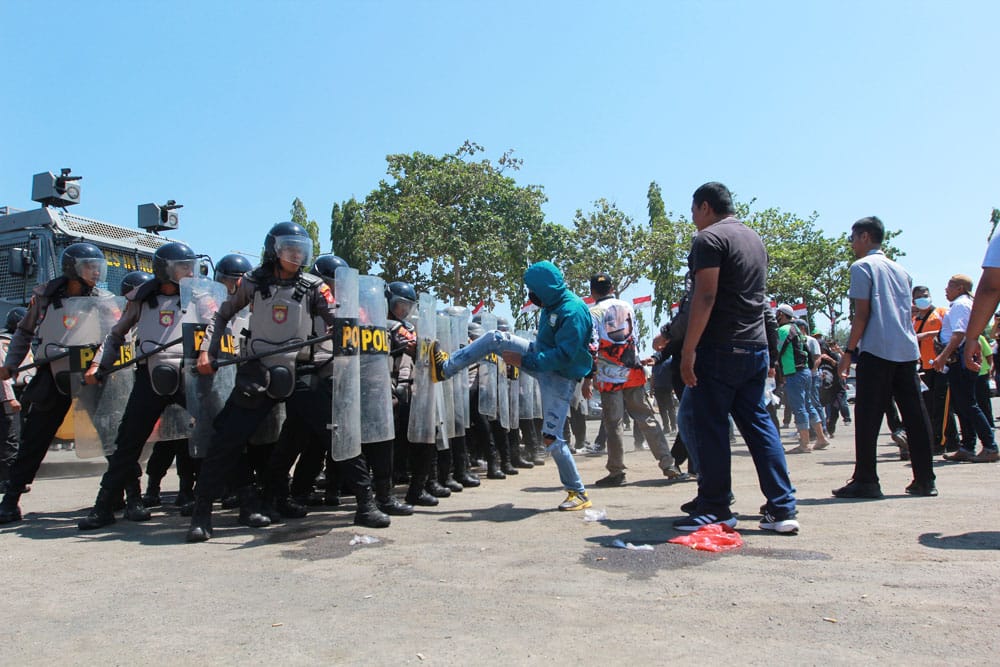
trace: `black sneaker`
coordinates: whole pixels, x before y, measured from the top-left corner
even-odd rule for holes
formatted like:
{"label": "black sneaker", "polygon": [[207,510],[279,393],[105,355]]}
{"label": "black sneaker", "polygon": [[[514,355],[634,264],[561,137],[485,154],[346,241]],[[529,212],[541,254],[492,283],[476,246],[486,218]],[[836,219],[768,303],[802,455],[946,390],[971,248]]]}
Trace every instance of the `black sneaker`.
{"label": "black sneaker", "polygon": [[626,480],[626,476],[624,472],[620,473],[612,473],[594,482],[593,486],[602,487],[611,487],[622,486]]}
{"label": "black sneaker", "polygon": [[[697,511],[698,505],[698,496],[680,506],[681,511],[690,514],[692,514]],[[730,491],[729,498],[729,505],[731,506],[735,504],[735,495]],[[761,513],[764,511],[764,506],[762,506]]]}
{"label": "black sneaker", "polygon": [[444,372],[444,364],[449,358],[449,354],[441,350],[439,342],[435,340],[432,345],[431,352],[431,376],[432,382],[441,382],[447,379]]}
{"label": "black sneaker", "polygon": [[851,480],[848,484],[840,488],[832,490],[832,494],[836,497],[841,498],[853,498],[880,499],[884,497],[879,485],[876,481],[868,483]]}
{"label": "black sneaker", "polygon": [[932,497],[939,495],[934,482],[922,482],[914,480],[912,483],[905,488],[905,493],[916,496]]}
{"label": "black sneaker", "polygon": [[728,515],[704,514],[693,515],[673,521],[673,528],[682,531],[694,531],[706,525],[718,524],[722,524],[734,529],[739,521],[730,512]]}

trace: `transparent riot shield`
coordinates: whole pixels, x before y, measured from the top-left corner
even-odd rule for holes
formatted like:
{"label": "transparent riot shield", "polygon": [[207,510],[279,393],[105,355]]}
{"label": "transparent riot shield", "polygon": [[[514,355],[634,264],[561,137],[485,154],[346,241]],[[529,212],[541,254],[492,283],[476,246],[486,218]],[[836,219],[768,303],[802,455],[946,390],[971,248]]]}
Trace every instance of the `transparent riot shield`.
{"label": "transparent riot shield", "polygon": [[357,269],[341,267],[336,270],[335,285],[337,308],[334,332],[331,382],[332,400],[331,455],[335,461],[345,461],[361,454],[360,354],[359,305],[359,277]]}
{"label": "transparent riot shield", "polygon": [[[519,419],[533,419],[541,415],[534,415],[534,386],[536,382],[535,378],[529,373],[520,371],[518,381],[518,388],[519,392],[518,401],[518,408]],[[518,330],[515,335],[529,340],[533,339],[532,335],[527,330]]]}
{"label": "transparent riot shield", "polygon": [[418,310],[416,315],[417,355],[414,366],[414,376],[412,386],[412,394],[408,427],[408,438],[411,443],[435,444],[436,418],[437,408],[436,397],[431,375],[433,344],[436,338],[436,325],[437,321],[436,300],[433,296],[423,293],[419,295]]}
{"label": "transparent riot shield", "polygon": [[509,385],[507,364],[498,353],[496,356],[497,366],[497,418],[502,428],[508,430],[511,428],[509,420],[510,413],[509,394]]}
{"label": "transparent riot shield", "polygon": [[[213,423],[232,391],[235,383],[236,365],[220,367],[215,374],[206,376],[195,371],[198,355],[203,343],[206,328],[220,306],[229,296],[224,284],[202,277],[182,279],[180,283],[181,303],[184,313],[182,326],[185,374],[185,393],[188,412],[192,419],[192,428],[188,441],[191,457],[204,458],[213,433]],[[219,359],[233,358],[236,354],[235,338],[229,326],[220,344]]]}
{"label": "transparent riot shield", "polygon": [[[438,439],[439,449],[447,448],[448,439],[456,437],[457,433],[455,425],[455,397],[452,385],[452,378],[445,381],[437,383],[436,391],[440,393],[438,416],[440,430],[443,436]],[[455,350],[455,346],[452,338],[451,319],[446,313],[442,312],[437,314],[437,340],[442,349],[451,355]],[[442,439],[445,446],[441,447]]]}
{"label": "transparent riot shield", "polygon": [[[479,361],[478,377],[479,397],[478,407],[480,414],[490,419],[497,419],[498,413],[497,382],[497,367],[498,355],[491,354]],[[484,335],[492,335],[497,325],[496,315],[487,312],[482,315],[481,323],[485,331]]]}
{"label": "transparent riot shield", "polygon": [[286,416],[285,405],[283,401],[273,405],[268,413],[267,417],[263,420],[249,440],[249,445],[268,445],[278,441]]}
{"label": "transparent riot shield", "polygon": [[384,294],[385,282],[380,278],[372,276],[359,276],[359,297],[360,361],[361,390],[360,394],[361,410],[361,443],[385,442],[394,439],[394,427],[392,406],[391,367],[389,354],[390,348],[387,325],[387,302]]}
{"label": "transparent riot shield", "polygon": [[516,430],[519,426],[520,413],[519,411],[521,375],[519,367],[509,366],[509,379],[509,421],[511,430]]}
{"label": "transparent riot shield", "polygon": [[[464,368],[451,378],[455,410],[455,420],[456,434],[462,436],[470,423],[470,393],[468,368]],[[470,317],[470,312],[467,308],[453,306],[447,309],[452,335],[452,343],[456,351],[466,345],[468,340],[468,324]]]}
{"label": "transparent riot shield", "polygon": [[[67,375],[73,398],[73,434],[76,455],[80,458],[107,456],[114,452],[118,429],[134,383],[134,370],[128,369],[105,376],[101,384],[91,386],[82,383],[82,377],[93,361],[97,348],[120,318],[125,306],[125,297],[76,297],[63,300],[63,308],[59,311],[67,328],[65,337],[61,338],[69,351]],[[122,346],[116,366],[132,360],[134,352],[130,343]],[[56,352],[56,346],[47,341],[35,355],[39,358],[51,357]],[[64,371],[56,371],[57,381]]]}

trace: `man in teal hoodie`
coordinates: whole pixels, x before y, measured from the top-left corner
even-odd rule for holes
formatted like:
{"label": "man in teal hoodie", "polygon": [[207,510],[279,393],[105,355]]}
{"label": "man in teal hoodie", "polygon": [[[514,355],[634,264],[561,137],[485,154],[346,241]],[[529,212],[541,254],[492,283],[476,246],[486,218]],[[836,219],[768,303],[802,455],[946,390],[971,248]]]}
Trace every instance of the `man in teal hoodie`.
{"label": "man in teal hoodie", "polygon": [[539,381],[544,418],[542,433],[548,450],[557,464],[561,481],[568,493],[566,500],[558,508],[565,511],[585,509],[591,505],[566,441],[561,436],[576,385],[591,369],[592,357],[588,349],[592,328],[592,319],[587,305],[566,287],[561,271],[551,262],[543,261],[529,266],[524,275],[529,300],[541,309],[537,336],[534,342],[505,332],[490,331],[449,357],[435,348],[434,380],[443,380],[490,354],[500,353],[507,364],[519,366]]}

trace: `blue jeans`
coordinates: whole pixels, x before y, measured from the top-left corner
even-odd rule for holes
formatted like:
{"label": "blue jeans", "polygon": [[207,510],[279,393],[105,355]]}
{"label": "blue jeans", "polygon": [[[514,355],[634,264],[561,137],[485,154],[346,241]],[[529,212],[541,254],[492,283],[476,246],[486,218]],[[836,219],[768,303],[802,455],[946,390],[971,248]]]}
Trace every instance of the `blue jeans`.
{"label": "blue jeans", "polygon": [[[977,378],[977,373],[966,368],[961,360],[964,352],[964,344],[957,353],[959,362],[949,365],[945,376],[950,390],[953,409],[960,419],[965,419],[974,430],[984,449],[991,450],[997,450],[993,424],[986,417],[976,400],[975,389]],[[972,446],[962,445],[969,451],[974,451],[976,441],[972,439]]]}
{"label": "blue jeans", "polygon": [[[561,482],[566,489],[584,493],[585,489],[566,440],[563,436],[565,422],[578,380],[572,380],[552,372],[529,371],[522,368],[523,372],[531,374],[539,383],[543,415],[542,436],[555,439],[547,448],[556,462]],[[513,351],[523,355],[532,349],[532,342],[507,332],[489,331],[470,344],[452,354],[444,365],[444,375],[449,378],[462,369],[469,366],[490,354],[499,354],[505,351]]]}
{"label": "blue jeans", "polygon": [[807,369],[801,369],[794,374],[785,376],[785,398],[793,415],[797,430],[807,430],[811,425],[820,422],[820,418],[808,397],[812,389],[812,379],[811,372]]}
{"label": "blue jeans", "polygon": [[727,414],[731,416],[745,439],[756,468],[760,487],[767,500],[767,509],[775,518],[783,519],[796,515],[796,504],[779,435],[766,409],[764,387],[769,362],[767,348],[748,345],[707,345],[698,348],[695,366],[697,386],[685,388],[678,415],[679,425],[689,451],[696,450],[699,471],[698,512],[725,516],[729,514],[729,499],[731,491],[731,455]]}
{"label": "blue jeans", "polygon": [[822,388],[822,376],[818,373],[813,373],[811,380],[811,390],[809,396],[811,402],[821,424],[825,426],[827,419],[826,409],[820,397],[820,392]]}

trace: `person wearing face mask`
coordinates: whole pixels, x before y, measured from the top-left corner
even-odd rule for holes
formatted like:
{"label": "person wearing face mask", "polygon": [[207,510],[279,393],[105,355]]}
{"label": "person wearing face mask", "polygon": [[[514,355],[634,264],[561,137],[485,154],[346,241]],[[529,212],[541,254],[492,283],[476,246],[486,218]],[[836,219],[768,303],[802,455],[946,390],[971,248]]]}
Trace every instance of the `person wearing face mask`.
{"label": "person wearing face mask", "polygon": [[948,405],[948,386],[946,376],[935,370],[933,361],[937,355],[934,346],[934,340],[941,328],[943,318],[947,311],[945,307],[934,307],[928,286],[915,286],[912,291],[913,315],[912,319],[920,350],[920,377],[928,389],[922,395],[930,416],[933,434],[932,443],[934,454],[942,454],[944,450],[955,451],[959,446],[954,414]]}
{"label": "person wearing face mask", "polygon": [[566,441],[563,437],[563,428],[577,383],[592,370],[592,358],[588,348],[593,324],[590,311],[581,299],[570,292],[564,281],[562,272],[551,262],[543,261],[530,265],[523,278],[531,302],[540,308],[539,330],[535,342],[498,330],[486,332],[474,342],[449,356],[434,345],[432,379],[436,382],[445,380],[488,355],[499,353],[506,363],[513,365],[534,376],[539,383],[544,420],[542,435],[546,446],[556,463],[567,497],[557,508],[562,511],[583,510],[591,505]]}

